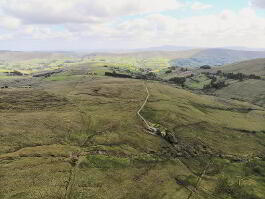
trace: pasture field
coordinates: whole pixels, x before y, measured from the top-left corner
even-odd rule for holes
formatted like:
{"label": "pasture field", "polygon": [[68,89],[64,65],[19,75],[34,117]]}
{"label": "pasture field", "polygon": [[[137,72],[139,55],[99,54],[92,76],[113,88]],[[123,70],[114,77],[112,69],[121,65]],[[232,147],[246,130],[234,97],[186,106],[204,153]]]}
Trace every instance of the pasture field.
{"label": "pasture field", "polygon": [[[93,62],[88,63],[74,64],[65,71],[47,78],[28,78],[35,83],[29,88],[12,87],[0,90],[0,178],[0,198],[9,199],[65,198],[70,199],[92,198],[97,199],[107,198],[134,199],[145,198],[156,199],[187,199],[191,193],[191,198],[208,198],[263,199],[265,191],[265,159],[264,155],[265,147],[265,111],[262,107],[245,102],[211,96],[194,94],[166,83],[129,79],[114,78],[104,76],[104,72],[110,70],[104,66],[108,61]],[[174,136],[175,142],[171,143],[162,137],[150,135],[142,122],[136,114],[146,97],[145,86],[149,89],[150,97],[143,111],[145,118],[157,126],[166,129]]]}

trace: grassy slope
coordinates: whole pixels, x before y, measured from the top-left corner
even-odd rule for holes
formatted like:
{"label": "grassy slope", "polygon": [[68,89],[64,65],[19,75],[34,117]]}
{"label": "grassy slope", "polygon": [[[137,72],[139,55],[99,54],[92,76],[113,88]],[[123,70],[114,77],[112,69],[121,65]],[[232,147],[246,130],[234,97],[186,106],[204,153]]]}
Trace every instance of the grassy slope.
{"label": "grassy slope", "polygon": [[[229,86],[216,91],[215,94],[218,96],[228,98],[233,98],[241,100],[250,102],[261,106],[265,106],[265,83],[264,79],[262,80],[253,80],[235,81],[231,82]],[[254,74],[260,76],[264,76],[265,74],[265,59],[253,59],[255,60],[251,60],[233,64],[228,65],[221,67],[215,68],[214,71],[218,70],[222,70],[224,72],[228,72],[250,74]]]}
{"label": "grassy slope", "polygon": [[[66,75],[49,78],[41,83],[41,88],[23,89],[9,89],[1,91],[0,149],[0,198],[138,198],[187,198],[190,193],[187,189],[176,183],[176,178],[183,178],[192,189],[197,179],[197,174],[201,173],[208,158],[184,156],[177,158],[174,147],[161,138],[152,136],[145,132],[142,122],[137,117],[136,112],[145,98],[146,94],[143,82],[137,80],[117,79],[84,75],[80,76],[77,69],[71,73],[77,73],[78,77]],[[178,138],[183,145],[194,151],[198,143],[204,143],[206,149],[213,149],[221,154],[244,156],[256,156],[265,150],[264,142],[265,136],[261,131],[265,131],[265,113],[261,108],[245,103],[192,94],[186,91],[161,84],[149,82],[148,86],[151,93],[151,97],[144,111],[146,118],[171,130]],[[196,194],[191,198],[211,198],[218,178],[223,175],[228,176],[233,174],[245,177],[242,173],[237,173],[244,168],[244,163],[233,163],[228,160],[218,159],[213,160],[215,166],[219,161],[223,168],[215,174],[207,174]],[[261,196],[264,191],[264,178],[259,175],[249,176],[243,184],[252,188],[257,195]],[[73,158],[70,154],[78,154],[78,163],[74,165]],[[103,69],[91,67],[88,71],[99,70]],[[250,107],[257,109],[256,111],[245,111]]]}
{"label": "grassy slope", "polygon": [[255,60],[250,60],[242,62],[232,64],[228,65],[218,68],[218,69],[223,71],[225,72],[229,72],[238,73],[238,72],[246,74],[255,74],[261,76],[265,76],[265,59],[253,59]]}
{"label": "grassy slope", "polygon": [[265,81],[263,80],[245,80],[241,82],[237,81],[229,86],[216,91],[215,94],[218,96],[228,98],[232,98],[244,101],[247,101],[261,106],[265,106]]}

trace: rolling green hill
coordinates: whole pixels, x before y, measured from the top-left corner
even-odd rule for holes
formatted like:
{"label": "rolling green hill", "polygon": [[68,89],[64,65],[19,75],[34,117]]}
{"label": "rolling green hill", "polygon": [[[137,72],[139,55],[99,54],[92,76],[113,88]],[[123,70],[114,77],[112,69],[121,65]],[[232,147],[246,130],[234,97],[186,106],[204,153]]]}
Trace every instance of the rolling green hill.
{"label": "rolling green hill", "polygon": [[253,74],[261,76],[265,76],[265,59],[255,59],[253,60],[249,60],[224,66],[219,68],[218,66],[218,69],[223,71],[226,72],[240,73],[249,74]]}
{"label": "rolling green hill", "polygon": [[[147,199],[198,198],[263,199],[265,191],[265,155],[265,112],[264,108],[245,102],[197,94],[163,83],[148,81],[107,77],[102,75],[110,69],[104,67],[104,63],[92,63],[74,66],[61,73],[45,78],[28,78],[32,83],[32,88],[21,88],[17,87],[0,89],[0,198],[7,199],[15,199],[59,198],[74,199],[89,198],[98,199],[106,198]],[[136,114],[146,97],[146,86],[150,92],[150,96],[142,112],[145,118],[158,128],[166,130],[166,137],[151,135],[146,129],[144,124]],[[9,85],[18,85],[21,80],[9,80],[17,82]]]}

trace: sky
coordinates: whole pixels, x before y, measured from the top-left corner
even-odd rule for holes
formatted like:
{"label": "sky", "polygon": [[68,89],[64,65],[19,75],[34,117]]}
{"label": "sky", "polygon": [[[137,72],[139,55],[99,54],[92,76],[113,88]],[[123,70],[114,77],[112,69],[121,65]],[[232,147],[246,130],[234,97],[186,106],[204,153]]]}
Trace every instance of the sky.
{"label": "sky", "polygon": [[209,47],[242,46],[252,48],[265,48],[265,0],[0,0],[0,50],[24,50],[28,51],[35,50],[63,50],[70,51],[104,49],[124,49],[145,48],[155,46],[172,45],[176,46]]}

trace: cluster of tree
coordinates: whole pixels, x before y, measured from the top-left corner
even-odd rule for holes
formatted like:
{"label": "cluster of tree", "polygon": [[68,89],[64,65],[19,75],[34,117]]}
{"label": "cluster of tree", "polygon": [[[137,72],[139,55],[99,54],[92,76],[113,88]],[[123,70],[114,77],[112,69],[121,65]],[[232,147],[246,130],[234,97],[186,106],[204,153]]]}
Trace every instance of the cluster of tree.
{"label": "cluster of tree", "polygon": [[140,68],[139,70],[142,72],[151,72],[152,70],[152,68]]}
{"label": "cluster of tree", "polygon": [[211,69],[211,66],[207,65],[204,65],[199,68],[201,69]]}
{"label": "cluster of tree", "polygon": [[241,73],[222,73],[222,75],[228,79],[233,79],[243,81],[245,79],[261,79],[261,77],[254,74],[248,75]]}
{"label": "cluster of tree", "polygon": [[261,79],[261,76],[258,76],[254,74],[246,75],[248,74],[238,73],[232,73],[234,72],[229,73],[225,73],[220,70],[219,70],[215,73],[217,74],[212,74],[208,72],[203,72],[203,74],[204,74],[209,78],[213,80],[214,79],[216,79],[216,76],[222,76],[228,78],[226,79],[231,79],[243,81],[245,79]]}
{"label": "cluster of tree", "polygon": [[24,74],[19,71],[15,70],[11,72],[4,72],[8,75],[11,76],[23,76]]}
{"label": "cluster of tree", "polygon": [[250,79],[261,79],[261,76],[258,76],[254,74],[252,74],[247,77]]}
{"label": "cluster of tree", "polygon": [[152,72],[148,72],[146,75],[147,77],[152,78],[156,78],[156,74]]}
{"label": "cluster of tree", "polygon": [[208,89],[212,88],[216,89],[220,89],[227,86],[225,82],[226,81],[215,81],[217,82],[211,81],[211,83],[207,85],[204,86],[203,89]]}
{"label": "cluster of tree", "polygon": [[233,79],[242,81],[242,80],[247,78],[247,75],[245,75],[242,73],[223,73],[223,76],[227,78],[228,79]]}
{"label": "cluster of tree", "polygon": [[181,67],[180,71],[183,72],[185,72],[189,70],[186,68]]}
{"label": "cluster of tree", "polygon": [[220,89],[227,86],[224,80],[218,81],[216,76],[212,75],[207,75],[207,77],[211,79],[211,80],[210,84],[204,86],[203,89],[209,89],[213,88],[216,89]]}
{"label": "cluster of tree", "polygon": [[117,77],[124,78],[132,78],[132,76],[130,75],[124,74],[116,73],[116,71],[112,71],[114,72],[105,72],[105,76]]}
{"label": "cluster of tree", "polygon": [[172,70],[167,70],[165,73],[167,74],[172,73]]}
{"label": "cluster of tree", "polygon": [[172,66],[167,68],[170,70],[176,70],[178,66]]}
{"label": "cluster of tree", "polygon": [[62,69],[58,69],[51,71],[47,71],[39,73],[33,75],[33,77],[45,77],[46,78],[51,76],[52,75],[63,72],[65,71]]}
{"label": "cluster of tree", "polygon": [[186,81],[186,77],[174,77],[170,79],[169,80],[169,81],[179,85],[184,86],[184,84]]}
{"label": "cluster of tree", "polygon": [[137,79],[152,80],[159,80],[160,82],[161,79],[157,77],[157,75],[156,74],[152,72],[149,72],[145,74],[138,74],[134,77]]}

